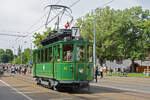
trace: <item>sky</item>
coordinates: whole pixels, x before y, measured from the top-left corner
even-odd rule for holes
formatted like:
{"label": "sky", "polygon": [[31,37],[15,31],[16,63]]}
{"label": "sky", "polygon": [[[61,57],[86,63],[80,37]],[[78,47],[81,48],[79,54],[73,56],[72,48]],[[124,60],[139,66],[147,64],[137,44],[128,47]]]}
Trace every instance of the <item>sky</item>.
{"label": "sky", "polygon": [[[16,53],[18,48],[20,44],[22,48],[26,48],[31,46],[31,43],[33,39],[32,36],[34,32],[44,32],[42,31],[46,28],[42,27],[43,28],[39,27],[44,25],[46,21],[46,17],[48,13],[48,11],[47,9],[43,9],[48,5],[55,4],[64,5],[69,7],[75,2],[79,0],[0,0],[0,34],[22,35],[28,35],[25,38],[19,37],[6,36],[0,35],[0,48],[6,49],[8,48],[10,49],[15,48],[13,49]],[[71,7],[72,11],[72,16],[76,19],[80,17],[85,15],[85,14],[98,7],[105,7],[104,5],[110,1],[113,1],[111,0],[80,0],[78,3]],[[150,11],[150,0],[112,0],[114,1],[106,5],[109,6],[112,8],[117,9],[121,9],[130,8],[134,6],[142,6],[143,9],[149,9]],[[52,27],[51,26],[53,23],[48,26]]]}

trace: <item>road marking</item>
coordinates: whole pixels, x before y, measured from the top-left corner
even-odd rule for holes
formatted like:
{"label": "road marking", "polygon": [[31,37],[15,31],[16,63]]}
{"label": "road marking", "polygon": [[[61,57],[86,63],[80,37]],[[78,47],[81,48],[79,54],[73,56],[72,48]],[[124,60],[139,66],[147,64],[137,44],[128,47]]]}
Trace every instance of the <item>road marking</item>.
{"label": "road marking", "polygon": [[25,97],[29,100],[33,100],[33,99],[26,95],[22,92],[19,91],[15,88],[5,82],[1,80],[0,81],[1,82],[15,91]]}

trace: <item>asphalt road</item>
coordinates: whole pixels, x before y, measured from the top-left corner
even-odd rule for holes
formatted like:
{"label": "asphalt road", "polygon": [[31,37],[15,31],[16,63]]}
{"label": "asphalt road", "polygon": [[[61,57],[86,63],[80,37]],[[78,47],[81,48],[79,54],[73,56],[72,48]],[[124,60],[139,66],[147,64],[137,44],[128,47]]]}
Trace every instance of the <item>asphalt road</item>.
{"label": "asphalt road", "polygon": [[20,93],[20,92],[15,89],[14,88],[10,86],[6,83],[4,81],[0,80],[0,100],[33,100],[31,99],[25,95]]}
{"label": "asphalt road", "polygon": [[150,94],[150,78],[141,78],[135,77],[137,78],[133,77],[105,77],[102,79],[100,79],[98,83],[93,82],[93,83],[90,84],[92,85],[104,87],[119,89],[124,90],[137,92],[146,93]]}
{"label": "asphalt road", "polygon": [[[36,85],[33,78],[31,76],[27,76],[19,75],[11,76],[7,75],[7,76],[0,77],[0,80],[2,80],[0,84],[1,88],[0,89],[0,95],[1,97],[1,94],[4,99],[0,99],[1,100],[150,100],[150,94],[148,93],[132,91],[130,91],[123,89],[119,89],[103,86],[102,85],[109,82],[109,85],[111,85],[111,81],[113,82],[116,80],[114,79],[110,79],[106,78],[102,79],[101,86],[95,86],[97,85],[101,84],[100,83],[91,85],[90,91],[89,91],[86,89],[79,90],[75,91],[65,91],[57,92],[59,91],[54,91],[45,87]],[[121,79],[119,79],[121,82],[117,84],[121,84],[123,87],[124,80],[126,83],[132,82],[134,80],[126,79],[126,80],[121,78]],[[8,97],[8,99],[6,99],[3,97]],[[6,83],[7,84],[2,83],[2,81]],[[144,80],[148,82],[150,81]],[[117,80],[116,82],[118,82]],[[1,89],[2,88],[4,89]]]}

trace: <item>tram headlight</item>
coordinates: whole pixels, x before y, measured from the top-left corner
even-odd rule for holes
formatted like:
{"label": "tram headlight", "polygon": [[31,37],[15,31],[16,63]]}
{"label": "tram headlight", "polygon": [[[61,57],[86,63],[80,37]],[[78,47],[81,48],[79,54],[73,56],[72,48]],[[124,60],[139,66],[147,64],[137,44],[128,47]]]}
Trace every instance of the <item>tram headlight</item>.
{"label": "tram headlight", "polygon": [[82,73],[83,73],[83,69],[79,69],[79,72]]}

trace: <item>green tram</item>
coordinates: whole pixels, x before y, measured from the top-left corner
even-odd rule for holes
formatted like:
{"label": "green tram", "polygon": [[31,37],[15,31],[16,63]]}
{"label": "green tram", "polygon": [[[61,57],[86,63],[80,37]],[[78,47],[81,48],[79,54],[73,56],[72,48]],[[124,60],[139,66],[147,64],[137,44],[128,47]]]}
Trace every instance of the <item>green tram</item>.
{"label": "green tram", "polygon": [[37,84],[47,84],[49,88],[51,88],[55,90],[61,88],[61,87],[78,88],[84,88],[89,87],[89,82],[93,80],[94,78],[93,58],[93,43],[91,42],[84,41],[83,38],[79,37],[73,37],[72,34],[72,30],[70,29],[62,29],[61,32],[56,32],[55,36],[50,36],[41,42],[43,46],[42,47],[35,50],[34,49],[33,56],[33,77],[36,78]]}

